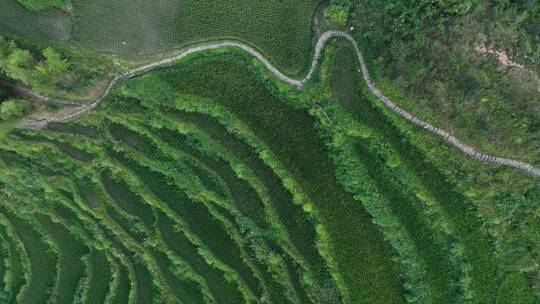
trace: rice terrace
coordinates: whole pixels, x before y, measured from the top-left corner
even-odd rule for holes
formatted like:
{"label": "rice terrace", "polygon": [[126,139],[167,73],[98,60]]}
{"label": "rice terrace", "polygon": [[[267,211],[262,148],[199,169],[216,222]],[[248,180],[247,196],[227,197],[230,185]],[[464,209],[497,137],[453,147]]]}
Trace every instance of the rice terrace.
{"label": "rice terrace", "polygon": [[275,304],[364,303],[368,304],[431,303],[540,304],[540,2],[523,0],[412,1],[408,0],[154,0],[0,0],[0,304],[104,304],[271,303]]}

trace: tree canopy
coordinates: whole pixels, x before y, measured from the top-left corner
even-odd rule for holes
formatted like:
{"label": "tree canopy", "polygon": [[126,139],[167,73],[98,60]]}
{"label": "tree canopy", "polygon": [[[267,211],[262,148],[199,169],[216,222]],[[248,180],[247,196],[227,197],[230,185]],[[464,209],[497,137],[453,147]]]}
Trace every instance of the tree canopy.
{"label": "tree canopy", "polygon": [[20,117],[26,113],[30,108],[30,104],[27,100],[13,99],[5,101],[0,104],[0,120],[6,120],[14,118]]}
{"label": "tree canopy", "polygon": [[49,47],[42,51],[42,58],[32,54],[29,50],[20,48],[17,45],[14,41],[9,41],[0,36],[0,73],[1,73],[12,79],[21,81],[25,84],[32,87],[38,91],[44,91],[52,89],[60,83],[63,77],[67,72],[69,68],[69,63],[55,50]]}

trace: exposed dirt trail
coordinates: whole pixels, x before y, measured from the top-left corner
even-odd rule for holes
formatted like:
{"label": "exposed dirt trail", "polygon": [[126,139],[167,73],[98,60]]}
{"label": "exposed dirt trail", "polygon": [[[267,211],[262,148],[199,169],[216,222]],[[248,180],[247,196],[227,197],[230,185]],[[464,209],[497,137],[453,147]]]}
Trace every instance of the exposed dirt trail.
{"label": "exposed dirt trail", "polygon": [[[285,75],[269,62],[263,55],[253,48],[240,42],[227,40],[225,41],[209,43],[191,47],[177,52],[171,56],[138,67],[117,75],[113,78],[102,95],[90,103],[66,109],[56,113],[47,113],[37,117],[31,118],[25,121],[25,127],[36,129],[44,128],[51,122],[65,123],[76,119],[92,111],[106,97],[117,82],[122,79],[128,79],[138,75],[145,74],[155,69],[169,65],[191,54],[205,51],[230,47],[240,48],[262,62],[270,72],[282,81],[299,89],[303,89],[305,85],[312,77],[318,65],[321,54],[329,39],[339,37],[350,41],[354,48],[361,67],[364,80],[370,91],[374,95],[388,108],[402,117],[415,124],[424,128],[440,137],[447,142],[453,145],[464,153],[481,161],[517,168],[537,177],[540,177],[540,170],[525,162],[492,156],[478,151],[474,148],[462,142],[453,135],[422,120],[397,106],[394,102],[382,94],[371,80],[365,61],[356,41],[349,33],[337,31],[327,31],[321,35],[316,45],[314,55],[309,72],[303,79],[294,79]],[[51,101],[48,97],[40,96],[38,98]]]}

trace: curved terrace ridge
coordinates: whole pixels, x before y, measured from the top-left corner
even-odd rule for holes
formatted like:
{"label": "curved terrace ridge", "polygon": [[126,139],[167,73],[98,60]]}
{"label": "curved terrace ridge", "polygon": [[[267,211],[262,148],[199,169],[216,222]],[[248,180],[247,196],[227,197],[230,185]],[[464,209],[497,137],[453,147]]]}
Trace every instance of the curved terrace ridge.
{"label": "curved terrace ridge", "polygon": [[[371,93],[379,99],[386,107],[407,120],[437,135],[469,156],[482,161],[520,169],[536,177],[540,177],[540,169],[522,161],[503,158],[485,154],[464,143],[448,132],[434,126],[411,114],[398,106],[381,92],[372,81],[364,59],[356,41],[349,33],[340,31],[326,31],[319,37],[309,71],[303,79],[294,79],[282,73],[266,58],[259,52],[253,48],[241,42],[229,40],[204,44],[190,47],[179,51],[170,56],[126,71],[117,75],[112,79],[107,88],[96,100],[83,105],[74,107],[58,113],[50,114],[38,119],[32,118],[25,122],[26,128],[41,129],[53,122],[66,123],[76,119],[92,111],[104,99],[119,80],[131,78],[138,75],[142,75],[160,67],[167,66],[189,55],[200,52],[230,47],[240,48],[262,62],[270,72],[282,81],[299,89],[303,89],[305,85],[312,77],[318,65],[321,54],[327,42],[332,38],[343,38],[351,42],[353,46],[361,66],[361,71],[365,82]],[[49,98],[32,93],[40,99],[53,102]],[[69,101],[60,101],[64,104],[69,104]]]}

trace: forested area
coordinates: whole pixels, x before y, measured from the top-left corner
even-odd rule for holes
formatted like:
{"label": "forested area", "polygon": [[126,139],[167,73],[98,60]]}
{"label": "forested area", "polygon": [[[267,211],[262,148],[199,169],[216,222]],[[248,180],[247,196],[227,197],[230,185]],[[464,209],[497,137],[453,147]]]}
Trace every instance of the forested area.
{"label": "forested area", "polygon": [[37,57],[27,49],[23,49],[18,47],[15,41],[6,39],[0,36],[0,72],[11,79],[19,81],[31,87],[38,92],[44,92],[53,90],[58,88],[59,83],[65,80],[69,67],[68,61],[61,57],[59,53],[50,47],[43,50]]}
{"label": "forested area", "polygon": [[0,36],[0,81],[4,82],[3,85],[21,85],[30,89],[39,94],[43,94],[62,99],[70,99],[74,100],[87,98],[92,95],[93,87],[100,82],[106,81],[113,68],[110,60],[101,56],[65,46],[54,47],[31,43],[23,39],[10,39]]}
{"label": "forested area", "polygon": [[[512,156],[538,163],[540,156],[537,146],[539,139],[540,105],[538,95],[540,64],[540,5],[535,1],[515,1],[497,0],[475,1],[355,1],[353,10],[349,20],[357,29],[356,33],[378,82],[387,82],[401,99],[402,106],[473,142],[486,151]],[[517,64],[504,66],[494,55],[479,53],[481,47],[506,53]]]}

